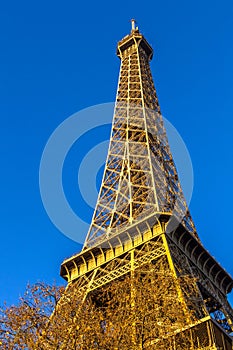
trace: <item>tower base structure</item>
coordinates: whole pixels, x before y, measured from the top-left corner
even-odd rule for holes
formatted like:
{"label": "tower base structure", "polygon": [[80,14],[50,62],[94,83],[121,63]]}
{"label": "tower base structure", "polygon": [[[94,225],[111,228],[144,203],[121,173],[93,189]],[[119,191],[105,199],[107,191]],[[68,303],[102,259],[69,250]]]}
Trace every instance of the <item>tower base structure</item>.
{"label": "tower base structure", "polygon": [[222,329],[214,320],[208,316],[205,318],[200,320],[196,325],[192,325],[187,329],[182,331],[186,334],[188,339],[191,339],[192,344],[190,349],[207,350],[218,350],[223,349],[228,350],[232,350],[232,338],[225,332]]}
{"label": "tower base structure", "polygon": [[[228,274],[193,235],[169,213],[157,213],[132,226],[121,230],[109,239],[103,238],[95,245],[71,257],[63,262],[60,273],[62,277],[68,281],[67,289],[75,285],[76,297],[84,302],[89,295],[98,295],[98,290],[114,281],[121,280],[130,275],[133,280],[133,274],[142,270],[144,265],[146,270],[149,265],[158,266],[163,258],[176,281],[176,296],[183,308],[185,314],[189,312],[196,317],[191,317],[186,326],[164,335],[158,339],[152,339],[143,348],[157,349],[161,341],[168,346],[168,349],[181,349],[179,340],[181,336],[188,339],[187,349],[232,349],[233,345],[231,334],[233,317],[232,309],[227,300],[227,295],[233,287],[233,280]],[[158,276],[156,282],[160,283]]]}

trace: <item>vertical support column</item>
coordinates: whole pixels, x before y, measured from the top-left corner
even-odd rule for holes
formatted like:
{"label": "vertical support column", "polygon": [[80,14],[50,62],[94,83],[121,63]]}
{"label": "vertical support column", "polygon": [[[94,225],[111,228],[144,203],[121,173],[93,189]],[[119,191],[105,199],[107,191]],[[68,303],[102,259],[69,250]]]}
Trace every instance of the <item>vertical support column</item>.
{"label": "vertical support column", "polygon": [[135,350],[136,350],[136,324],[134,316],[135,302],[135,276],[134,255],[134,248],[130,253],[131,272],[131,308],[133,317],[132,328],[132,349]]}
{"label": "vertical support column", "polygon": [[185,315],[186,315],[188,323],[189,322],[191,322],[189,310],[188,309],[185,301],[181,287],[177,279],[177,275],[173,261],[171,255],[169,247],[167,241],[165,233],[163,233],[162,236],[163,243],[166,251],[166,254],[169,266],[171,270],[174,277],[176,287],[178,295],[179,301],[181,302],[183,309]]}
{"label": "vertical support column", "polygon": [[229,325],[233,333],[233,324],[232,319],[227,311],[227,310],[224,306],[223,304],[222,307],[219,309],[222,311],[226,318],[227,322]]}
{"label": "vertical support column", "polygon": [[129,112],[130,108],[130,70],[131,72],[130,66],[131,62],[131,58],[129,55],[128,62],[128,80],[127,85],[128,83],[127,90],[127,110],[126,129],[126,136],[127,162],[128,181],[129,191],[129,205],[130,209],[129,220],[129,224],[132,224],[133,218],[133,207],[132,209],[133,204],[132,202],[133,198],[132,194],[131,177],[131,169],[130,158],[129,139],[129,124],[130,116]]}

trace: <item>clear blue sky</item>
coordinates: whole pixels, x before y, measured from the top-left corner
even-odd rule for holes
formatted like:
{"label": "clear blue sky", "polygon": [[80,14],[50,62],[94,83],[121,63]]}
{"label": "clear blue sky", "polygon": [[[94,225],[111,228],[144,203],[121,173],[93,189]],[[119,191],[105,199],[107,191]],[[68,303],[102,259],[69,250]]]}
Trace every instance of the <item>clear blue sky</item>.
{"label": "clear blue sky", "polygon": [[232,208],[233,188],[232,183],[233,163],[232,159],[233,137],[233,25],[233,0],[147,1],[99,1],[95,2],[79,1],[45,1],[39,2],[25,1],[13,1],[2,3],[0,16],[1,48],[0,59],[1,171],[0,175],[1,193],[1,205],[0,304],[5,300],[9,303],[16,302],[28,282],[44,281],[62,283],[58,273],[61,261],[79,250],[80,246],[66,237],[54,227],[44,210],[39,191],[38,178],[41,154],[49,136],[64,119],[83,108],[96,104],[114,101],[119,69],[119,60],[115,54],[117,42],[130,31],[130,18],[136,18],[140,29],[154,48],[154,57],[151,67],[163,115],[179,130],[189,150],[194,168],[195,184],[190,209],[201,239],[206,247],[229,272],[233,275],[232,232]]}

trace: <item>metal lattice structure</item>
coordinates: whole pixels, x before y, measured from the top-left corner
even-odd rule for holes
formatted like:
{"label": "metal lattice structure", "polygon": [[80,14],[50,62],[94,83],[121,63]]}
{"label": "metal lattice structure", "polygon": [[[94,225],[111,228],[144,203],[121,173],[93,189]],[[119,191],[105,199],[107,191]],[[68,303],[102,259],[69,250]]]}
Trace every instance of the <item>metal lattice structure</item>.
{"label": "metal lattice structure", "polygon": [[118,43],[117,54],[121,60],[121,67],[110,142],[104,175],[90,229],[85,242],[85,248],[94,245],[101,240],[111,237],[120,230],[157,212],[170,212],[183,222],[188,231],[197,237],[194,225],[187,207],[178,178],[176,168],[170,151],[157,97],[150,70],[149,62],[153,54],[152,49],[144,37],[139,33],[138,29],[133,29],[131,33]]}
{"label": "metal lattice structure", "polygon": [[117,54],[121,60],[121,68],[108,155],[102,183],[91,225],[82,252],[64,261],[61,267],[61,276],[68,281],[67,292],[75,286],[78,299],[85,299],[88,294],[93,292],[117,279],[121,279],[135,270],[152,263],[156,266],[160,259],[164,258],[177,281],[191,277],[193,282],[184,289],[177,283],[177,296],[187,308],[192,307],[199,321],[180,332],[189,332],[192,342],[192,349],[232,349],[232,339],[229,334],[233,331],[233,311],[227,300],[227,294],[233,289],[233,281],[231,277],[202,245],[196,231],[181,189],[173,159],[170,150],[149,66],[153,52],[151,47],[132,21],[132,32],[118,43]]}

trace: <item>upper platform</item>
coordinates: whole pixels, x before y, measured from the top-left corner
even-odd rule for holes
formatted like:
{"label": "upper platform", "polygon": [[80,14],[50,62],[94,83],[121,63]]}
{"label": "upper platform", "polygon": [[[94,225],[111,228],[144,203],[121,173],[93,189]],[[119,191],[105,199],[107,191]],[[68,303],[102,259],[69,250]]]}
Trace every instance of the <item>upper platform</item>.
{"label": "upper platform", "polygon": [[141,47],[146,53],[149,59],[151,60],[153,56],[153,49],[144,37],[139,31],[138,27],[135,28],[135,22],[136,21],[132,20],[132,29],[130,34],[126,36],[120,41],[118,42],[117,51],[117,56],[121,58],[121,59],[128,55],[126,54],[131,51],[132,48]]}

